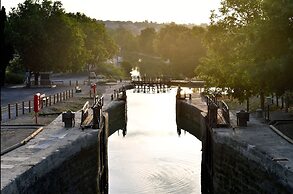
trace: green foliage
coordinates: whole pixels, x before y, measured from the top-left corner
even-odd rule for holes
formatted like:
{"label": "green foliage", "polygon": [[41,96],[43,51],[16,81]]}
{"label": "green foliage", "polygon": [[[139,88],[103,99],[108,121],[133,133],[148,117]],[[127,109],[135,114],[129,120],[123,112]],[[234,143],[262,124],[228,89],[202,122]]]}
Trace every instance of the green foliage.
{"label": "green foliage", "polygon": [[126,52],[132,52],[137,51],[138,47],[138,45],[136,37],[128,30],[124,28],[121,27],[115,30],[109,30],[109,33],[115,42],[119,45],[120,49],[120,53],[121,53],[123,57]]}
{"label": "green foliage", "polygon": [[101,74],[107,76],[109,78],[119,79],[120,78],[124,76],[124,74],[123,70],[119,67],[116,66],[112,64],[106,63],[99,63],[97,66],[98,74]]}
{"label": "green foliage", "polygon": [[11,73],[23,74],[25,73],[25,69],[21,61],[20,57],[16,55],[13,59],[12,61],[11,59],[9,66],[7,68],[6,72]]}
{"label": "green foliage", "polygon": [[14,44],[17,51],[25,67],[30,70],[35,72],[46,71],[69,71],[76,72],[82,70],[86,64],[96,64],[101,63],[112,57],[117,51],[117,47],[106,32],[104,25],[82,14],[69,14],[64,11],[61,2],[54,2],[47,0],[38,1],[30,0],[26,0],[23,4],[19,4],[19,6],[11,12],[8,20],[10,33],[10,38]]}
{"label": "green foliage", "polygon": [[157,52],[161,55],[163,59],[170,60],[170,69],[172,75],[175,76],[181,75],[182,78],[187,77],[194,77],[194,69],[198,66],[199,60],[201,57],[205,56],[205,49],[202,43],[202,39],[205,33],[204,29],[200,27],[195,27],[191,29],[181,25],[171,24],[161,29],[159,32],[155,43]]}
{"label": "green foliage", "polygon": [[124,61],[121,63],[121,67],[123,71],[125,77],[130,77],[130,73],[133,67],[130,62],[126,61]]}
{"label": "green foliage", "polygon": [[293,50],[293,1],[255,0],[223,0],[218,14],[212,13],[211,18],[211,24],[208,29],[205,39],[205,43],[208,49],[206,57],[202,60],[200,65],[197,70],[200,77],[206,80],[210,86],[228,89],[229,93],[238,99],[242,100],[254,94],[267,93],[273,93],[282,94],[287,90],[293,90],[292,82],[293,66],[292,68]]}
{"label": "green foliage", "polygon": [[6,75],[6,80],[5,80],[7,84],[23,84],[24,82],[24,74],[9,72],[7,72]]}
{"label": "green foliage", "polygon": [[138,39],[139,47],[141,52],[149,54],[153,54],[154,52],[154,46],[153,46],[155,38],[156,38],[156,32],[154,28],[146,28],[142,30],[140,36],[139,34]]}

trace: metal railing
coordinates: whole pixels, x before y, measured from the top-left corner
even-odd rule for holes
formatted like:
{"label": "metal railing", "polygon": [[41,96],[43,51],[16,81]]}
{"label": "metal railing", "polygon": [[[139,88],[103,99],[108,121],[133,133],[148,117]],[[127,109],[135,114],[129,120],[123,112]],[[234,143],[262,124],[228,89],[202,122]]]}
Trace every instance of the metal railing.
{"label": "metal railing", "polygon": [[[13,103],[8,103],[6,106],[2,107],[1,106],[0,122],[16,118],[21,115],[23,115],[27,113],[31,113],[33,110],[33,100],[30,100],[26,101],[18,102],[11,104]],[[47,107],[66,100],[72,97],[73,97],[73,89],[69,89],[71,90],[68,90],[51,95],[47,96],[44,96],[41,101],[41,108]]]}
{"label": "metal railing", "polygon": [[221,112],[224,119],[226,123],[230,126],[230,117],[229,108],[227,104],[222,100],[220,103],[221,103],[221,107],[220,105],[221,109]]}
{"label": "metal railing", "polygon": [[[206,96],[206,101],[208,108],[208,121],[210,126],[214,127],[218,127],[223,126],[230,127],[230,117],[229,108],[228,106],[223,100],[219,101],[215,95],[208,95],[210,96]],[[220,119],[221,117],[222,122],[219,122],[218,116]]]}

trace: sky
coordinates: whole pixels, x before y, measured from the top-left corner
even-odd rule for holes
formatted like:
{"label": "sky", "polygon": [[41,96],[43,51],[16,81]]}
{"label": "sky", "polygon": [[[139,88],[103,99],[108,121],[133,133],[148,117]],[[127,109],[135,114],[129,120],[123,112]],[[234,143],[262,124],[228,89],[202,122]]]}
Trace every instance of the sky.
{"label": "sky", "polygon": [[[217,10],[221,0],[61,0],[66,12],[80,12],[92,18],[99,20],[124,21],[145,21],[161,23],[167,23],[174,22],[178,24],[196,24],[209,23],[210,10],[214,9]],[[18,4],[24,2],[24,0],[1,0],[1,6],[5,6],[6,10],[10,11],[12,7],[17,7]]]}

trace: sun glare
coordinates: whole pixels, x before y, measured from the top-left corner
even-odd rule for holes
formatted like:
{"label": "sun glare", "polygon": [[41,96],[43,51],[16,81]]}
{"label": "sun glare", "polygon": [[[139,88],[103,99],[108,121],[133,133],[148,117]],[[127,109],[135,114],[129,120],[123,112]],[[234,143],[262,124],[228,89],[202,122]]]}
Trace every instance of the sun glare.
{"label": "sun glare", "polygon": [[[80,12],[85,14],[90,17],[100,20],[125,21],[145,21],[161,23],[167,23],[174,22],[180,24],[186,23],[184,24],[192,23],[194,24],[209,23],[210,10],[217,9],[220,3],[220,0],[150,0],[103,0],[86,0],[82,1],[76,0],[61,0],[67,12]],[[16,7],[18,3],[22,3],[24,0],[2,0],[2,5],[6,7],[9,11],[12,7]]]}

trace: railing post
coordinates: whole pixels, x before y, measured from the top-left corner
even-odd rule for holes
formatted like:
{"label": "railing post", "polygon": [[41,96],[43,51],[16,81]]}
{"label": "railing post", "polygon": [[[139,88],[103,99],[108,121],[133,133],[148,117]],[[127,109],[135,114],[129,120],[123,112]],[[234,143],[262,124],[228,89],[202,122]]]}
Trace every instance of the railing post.
{"label": "railing post", "polygon": [[25,109],[24,105],[25,107],[24,103],[25,104],[23,100],[22,103],[22,114],[26,113],[25,112],[24,109]]}
{"label": "railing post", "polygon": [[31,101],[29,99],[29,114],[31,111]]}
{"label": "railing post", "polygon": [[8,118],[11,119],[11,106],[12,105],[8,104]]}
{"label": "railing post", "polygon": [[18,103],[16,103],[15,106],[16,113],[15,114],[17,118],[18,116]]}

